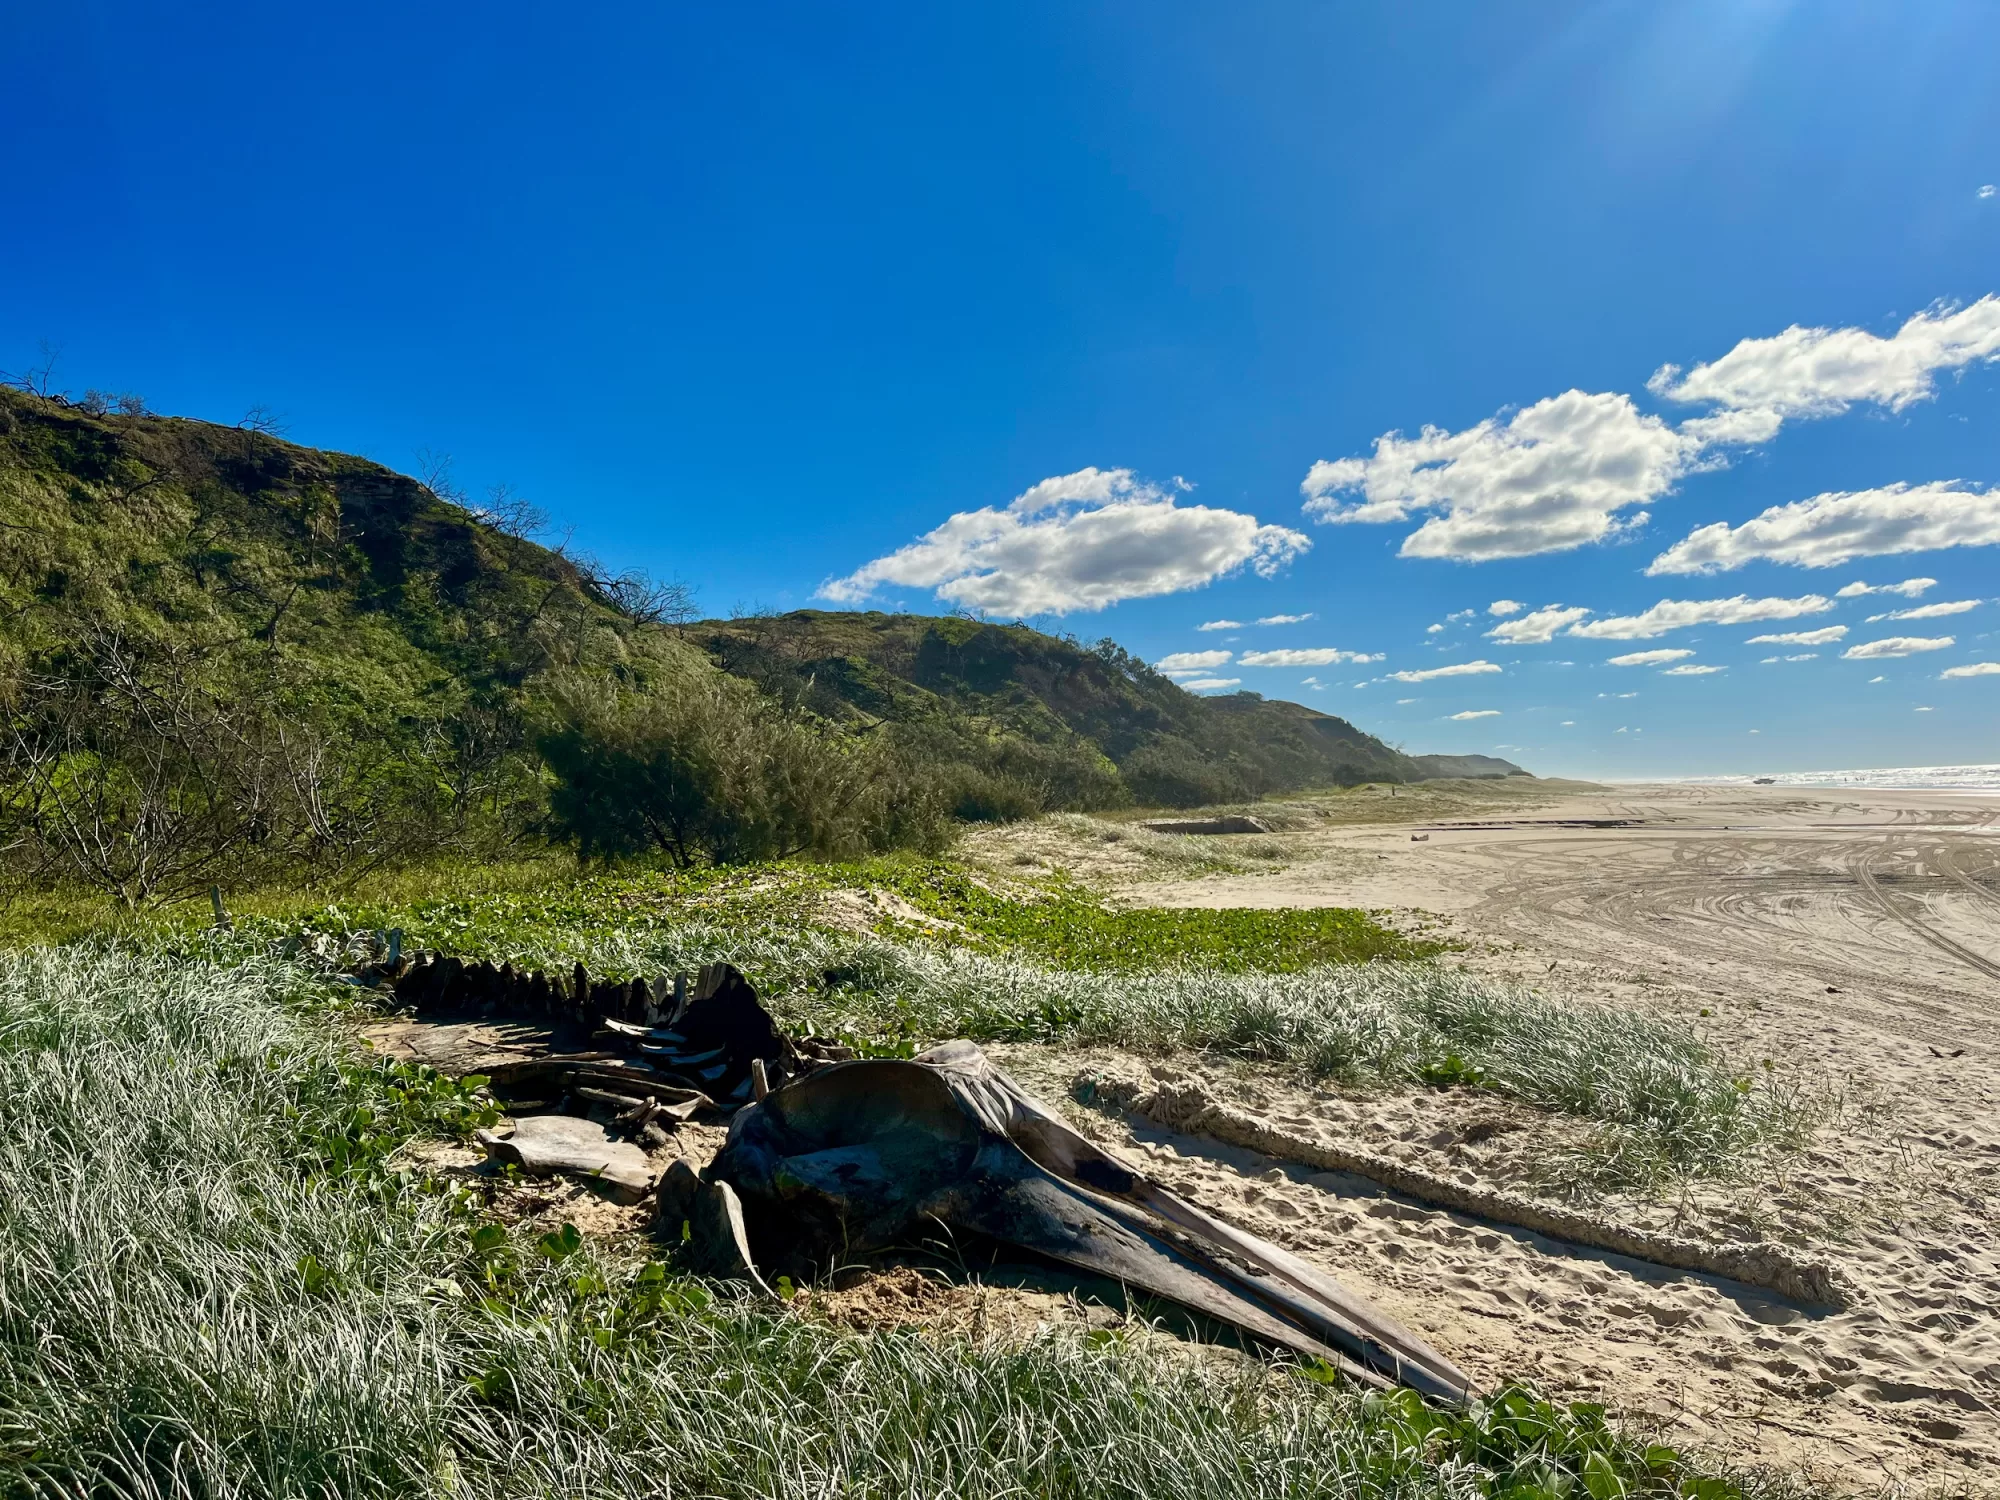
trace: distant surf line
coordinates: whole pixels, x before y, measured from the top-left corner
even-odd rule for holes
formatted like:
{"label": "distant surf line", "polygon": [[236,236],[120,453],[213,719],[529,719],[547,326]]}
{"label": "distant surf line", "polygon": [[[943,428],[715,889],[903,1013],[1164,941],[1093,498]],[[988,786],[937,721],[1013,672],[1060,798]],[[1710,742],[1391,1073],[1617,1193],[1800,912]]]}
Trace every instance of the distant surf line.
{"label": "distant surf line", "polygon": [[2000,763],[1816,771],[1751,773],[1654,779],[1680,784],[1726,786],[1770,785],[1841,789],[1968,791],[2000,790]]}

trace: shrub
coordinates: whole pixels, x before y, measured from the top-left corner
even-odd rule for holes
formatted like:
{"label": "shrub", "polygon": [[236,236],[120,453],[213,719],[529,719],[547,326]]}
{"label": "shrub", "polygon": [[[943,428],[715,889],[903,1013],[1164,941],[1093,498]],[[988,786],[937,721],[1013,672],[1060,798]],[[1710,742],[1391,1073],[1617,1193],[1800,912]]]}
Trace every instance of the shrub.
{"label": "shrub", "polygon": [[1141,804],[1175,807],[1196,807],[1246,800],[1254,791],[1233,766],[1203,755],[1197,748],[1183,740],[1167,738],[1141,748],[1126,759],[1122,767],[1124,779]]}
{"label": "shrub", "polygon": [[661,855],[680,868],[807,855],[849,855],[892,847],[933,846],[943,838],[937,791],[903,765],[885,744],[783,711],[746,684],[713,673],[689,670],[639,690],[579,677],[556,687],[557,721],[541,738],[540,748],[556,783],[550,795],[551,830],[591,858]]}

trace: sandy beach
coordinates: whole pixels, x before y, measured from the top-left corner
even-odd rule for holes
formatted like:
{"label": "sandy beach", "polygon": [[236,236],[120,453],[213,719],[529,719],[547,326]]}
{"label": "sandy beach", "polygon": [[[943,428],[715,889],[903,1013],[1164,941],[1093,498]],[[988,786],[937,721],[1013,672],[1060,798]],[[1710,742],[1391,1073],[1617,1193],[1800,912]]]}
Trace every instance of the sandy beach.
{"label": "sandy beach", "polygon": [[[1452,960],[1559,995],[1686,1019],[1743,1069],[1822,1101],[1825,1119],[1807,1152],[1751,1167],[1742,1181],[1700,1183],[1672,1201],[1609,1200],[1599,1210],[1613,1220],[1723,1239],[1764,1239],[1831,1258],[1858,1291],[1845,1309],[1812,1308],[1711,1276],[1673,1271],[1397,1198],[1269,1150],[1244,1150],[1142,1118],[1096,1127],[1196,1198],[1312,1255],[1422,1330],[1482,1378],[1524,1372],[1746,1461],[1804,1468],[1841,1489],[1984,1494],[2000,1485],[2000,1091],[2000,794],[1652,786],[1521,788],[1485,806],[1440,816],[1330,826],[1279,835],[1289,861],[1277,870],[1128,887],[1129,898],[1151,904],[1233,906],[1362,905],[1447,935],[1464,947]],[[1184,1097],[1204,1090],[1261,1119],[1275,1140],[1362,1141],[1473,1180],[1503,1184],[1555,1123],[1514,1120],[1465,1089],[1361,1100],[1286,1088],[1235,1069],[1152,1068]],[[1023,1052],[1009,1063],[1056,1095],[1078,1060]]]}

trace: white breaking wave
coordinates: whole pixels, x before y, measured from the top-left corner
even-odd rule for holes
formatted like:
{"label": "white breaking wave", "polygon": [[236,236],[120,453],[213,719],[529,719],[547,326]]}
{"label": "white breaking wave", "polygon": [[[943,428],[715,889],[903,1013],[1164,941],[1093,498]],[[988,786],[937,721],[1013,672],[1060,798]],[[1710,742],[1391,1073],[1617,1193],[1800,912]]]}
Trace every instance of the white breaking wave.
{"label": "white breaking wave", "polygon": [[1690,784],[1748,786],[1764,781],[1787,786],[1897,790],[2000,790],[2000,764],[1951,765],[1796,772],[1773,772],[1658,779]]}

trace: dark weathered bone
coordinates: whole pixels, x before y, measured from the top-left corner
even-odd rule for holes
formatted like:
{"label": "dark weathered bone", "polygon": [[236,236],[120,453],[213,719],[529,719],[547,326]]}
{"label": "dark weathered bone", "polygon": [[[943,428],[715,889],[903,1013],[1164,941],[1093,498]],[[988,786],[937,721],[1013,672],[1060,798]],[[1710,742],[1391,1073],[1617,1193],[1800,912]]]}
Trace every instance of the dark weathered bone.
{"label": "dark weathered bone", "polygon": [[977,1233],[1166,1297],[1272,1343],[1327,1359],[1366,1384],[1402,1383],[1442,1400],[1465,1400],[1469,1378],[1415,1335],[1284,1251],[1213,1219],[1146,1178],[1140,1169],[1095,1148],[1001,1074],[970,1043],[951,1043],[913,1061],[859,1060],[819,1068],[739,1113],[708,1177],[739,1189],[750,1247],[773,1268],[821,1269],[838,1259],[946,1228]]}
{"label": "dark weathered bone", "polygon": [[646,1100],[631,1095],[588,1086],[572,1085],[572,1091],[576,1097],[596,1103],[610,1104],[620,1110],[635,1113],[645,1108]]}

